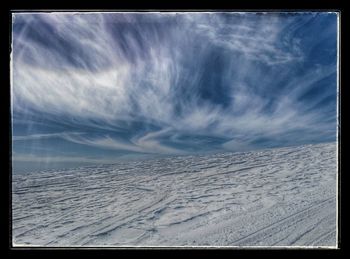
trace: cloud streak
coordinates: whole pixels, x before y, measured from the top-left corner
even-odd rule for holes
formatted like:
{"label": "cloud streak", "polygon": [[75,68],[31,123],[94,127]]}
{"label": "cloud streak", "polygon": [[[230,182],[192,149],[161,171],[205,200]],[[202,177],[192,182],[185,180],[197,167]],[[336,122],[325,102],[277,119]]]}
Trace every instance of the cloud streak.
{"label": "cloud streak", "polygon": [[88,146],[103,150],[119,150],[126,153],[175,154],[213,150],[239,150],[266,147],[334,140],[336,127],[336,108],[337,16],[333,13],[110,13],[16,13],[13,18],[12,91],[12,105],[14,121],[14,148],[19,152],[26,141],[33,141],[45,138],[59,138],[81,146]]}

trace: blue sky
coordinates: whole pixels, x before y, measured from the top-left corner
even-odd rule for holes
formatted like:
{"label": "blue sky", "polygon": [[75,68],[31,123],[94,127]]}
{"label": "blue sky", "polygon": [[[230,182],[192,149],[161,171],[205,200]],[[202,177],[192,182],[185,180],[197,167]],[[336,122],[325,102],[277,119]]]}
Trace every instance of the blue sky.
{"label": "blue sky", "polygon": [[332,13],[16,13],[13,16],[12,51],[12,85],[13,157],[13,169],[24,170],[52,167],[64,167],[95,163],[112,163],[121,159],[142,158],[167,155],[182,155],[207,152],[244,151],[265,148],[336,141],[337,103],[337,15]]}

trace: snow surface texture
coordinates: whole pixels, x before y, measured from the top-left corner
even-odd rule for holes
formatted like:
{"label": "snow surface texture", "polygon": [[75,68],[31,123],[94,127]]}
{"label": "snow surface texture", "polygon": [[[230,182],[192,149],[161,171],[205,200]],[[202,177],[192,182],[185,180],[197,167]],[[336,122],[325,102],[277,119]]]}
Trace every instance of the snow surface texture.
{"label": "snow surface texture", "polygon": [[335,143],[322,144],[264,150],[241,153],[229,153],[156,159],[144,161],[119,162],[118,164],[79,168],[66,170],[34,172],[23,175],[13,175],[13,245],[56,246],[336,246],[336,180],[337,168]]}

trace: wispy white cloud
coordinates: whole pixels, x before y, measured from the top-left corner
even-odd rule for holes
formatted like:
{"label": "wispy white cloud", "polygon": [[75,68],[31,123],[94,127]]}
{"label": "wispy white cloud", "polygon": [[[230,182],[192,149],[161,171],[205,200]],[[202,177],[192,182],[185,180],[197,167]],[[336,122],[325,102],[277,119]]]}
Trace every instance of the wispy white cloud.
{"label": "wispy white cloud", "polygon": [[168,135],[170,131],[169,129],[164,129],[159,131],[146,133],[147,134],[140,136],[142,137],[134,137],[133,136],[132,141],[135,145],[139,147],[146,153],[150,152],[151,153],[172,154],[177,154],[186,153],[185,151],[178,149],[166,146],[160,143],[158,139],[159,137],[164,136],[168,136]]}
{"label": "wispy white cloud", "polygon": [[[317,82],[324,80],[336,72],[334,64],[318,64],[297,74],[308,54],[303,46],[303,35],[296,31],[314,20],[315,14],[304,15],[304,20],[294,16],[244,14],[224,15],[205,13],[189,13],[111,14],[51,13],[27,14],[15,13],[14,18],[13,81],[12,88],[14,113],[27,117],[28,124],[34,115],[59,118],[58,123],[78,122],[81,132],[68,131],[63,133],[31,134],[24,136],[13,136],[15,142],[47,138],[61,138],[70,142],[109,150],[120,150],[139,153],[177,154],[186,151],[165,143],[163,139],[174,140],[173,136],[190,135],[210,136],[228,139],[222,148],[229,149],[252,148],[254,139],[264,137],[269,138],[295,131],[312,132],[315,128],[322,132],[329,132],[333,126],[324,122],[322,109],[304,112],[330,94],[321,92],[306,103],[299,99],[309,91],[316,88]],[[118,137],[105,131],[126,130],[134,121],[154,126],[133,129],[127,137]],[[219,93],[229,101],[225,107],[210,100],[211,96],[202,98],[207,86],[213,95]],[[228,59],[221,68],[211,65],[221,58]],[[307,51],[320,44],[316,38]],[[205,70],[209,65],[213,66],[212,71]],[[89,135],[92,129],[97,132],[93,135]]]}
{"label": "wispy white cloud", "polygon": [[18,136],[20,135],[14,136],[12,136],[12,140],[15,141],[19,141],[36,140],[40,139],[57,138],[65,138],[69,136],[70,135],[78,135],[82,133],[76,132],[63,132],[61,133],[52,133],[38,134],[26,135]]}
{"label": "wispy white cloud", "polygon": [[[282,42],[279,37],[284,31],[293,21],[293,19],[281,19],[279,15],[261,14],[259,18],[253,13],[249,14],[238,14],[236,18],[229,25],[224,21],[225,17],[214,15],[216,14],[204,14],[196,16],[188,15],[185,16],[191,23],[196,32],[209,38],[210,41],[222,47],[227,48],[237,54],[243,55],[247,58],[256,61],[265,63],[269,65],[274,65],[294,61],[301,61],[303,57],[303,53],[299,47],[299,41]],[[283,44],[284,43],[288,46],[287,50]]]}
{"label": "wispy white cloud", "polygon": [[66,140],[79,144],[91,146],[106,149],[127,151],[141,153],[145,153],[174,154],[178,154],[183,153],[183,151],[173,148],[168,147],[163,145],[156,139],[162,132],[153,132],[137,137],[133,137],[130,142],[115,139],[109,136],[102,136],[95,138],[88,137],[80,135],[65,135],[63,138]]}

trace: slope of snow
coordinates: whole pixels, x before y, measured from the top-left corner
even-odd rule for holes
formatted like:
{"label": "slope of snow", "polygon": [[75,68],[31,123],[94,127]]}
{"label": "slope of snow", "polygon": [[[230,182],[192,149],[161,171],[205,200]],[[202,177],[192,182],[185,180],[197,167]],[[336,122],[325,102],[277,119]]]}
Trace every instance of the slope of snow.
{"label": "slope of snow", "polygon": [[27,245],[40,246],[336,246],[336,182],[337,168],[335,143],[322,144],[255,151],[251,152],[165,158],[142,161],[121,162],[117,164],[63,170],[35,172],[22,175],[13,175],[12,209],[13,213],[13,242],[15,246]]}

